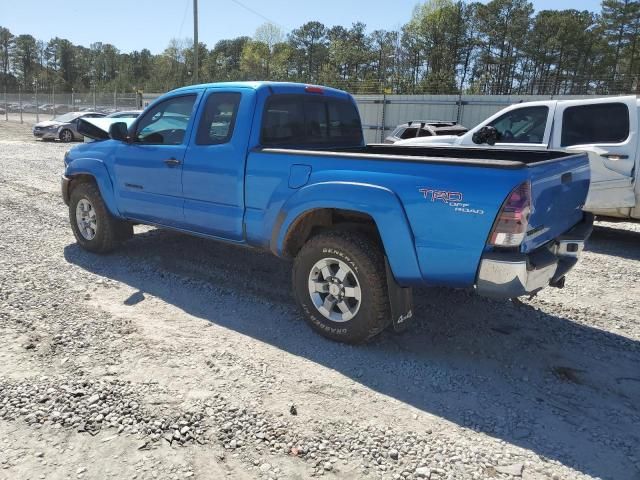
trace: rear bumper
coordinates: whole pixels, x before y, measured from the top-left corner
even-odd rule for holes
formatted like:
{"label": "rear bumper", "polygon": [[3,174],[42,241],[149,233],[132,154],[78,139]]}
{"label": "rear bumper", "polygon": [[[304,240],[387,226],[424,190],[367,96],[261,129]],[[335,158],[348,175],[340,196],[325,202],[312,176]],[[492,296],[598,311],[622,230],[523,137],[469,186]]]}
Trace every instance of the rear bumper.
{"label": "rear bumper", "polygon": [[593,227],[593,215],[585,213],[584,219],[569,231],[536,251],[527,254],[508,252],[490,252],[483,255],[481,262],[476,284],[476,292],[481,295],[498,298],[513,298],[525,295],[531,295],[550,285],[555,286],[563,286],[565,275],[575,266],[587,240],[591,234]]}

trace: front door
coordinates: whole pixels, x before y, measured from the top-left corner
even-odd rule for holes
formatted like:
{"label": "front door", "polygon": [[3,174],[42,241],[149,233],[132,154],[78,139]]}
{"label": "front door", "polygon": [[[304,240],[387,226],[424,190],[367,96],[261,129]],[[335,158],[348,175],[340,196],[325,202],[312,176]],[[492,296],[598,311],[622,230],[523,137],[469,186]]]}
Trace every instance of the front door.
{"label": "front door", "polygon": [[194,133],[191,145],[185,157],[183,171],[184,216],[187,228],[197,232],[239,242],[243,239],[244,195],[244,181],[246,154],[255,101],[255,93],[250,89],[226,89],[222,90],[213,88],[207,91],[194,127]]}
{"label": "front door", "polygon": [[134,126],[133,138],[130,143],[122,143],[117,148],[114,168],[119,211],[126,217],[169,226],[181,226],[183,222],[182,167],[189,138],[197,97],[195,93],[170,98],[157,104],[145,113]]}
{"label": "front door", "polygon": [[473,129],[462,137],[462,145],[477,146],[472,142],[473,134],[483,126],[489,126],[495,128],[498,136],[495,146],[501,148],[526,149],[547,149],[551,131],[555,102],[538,102],[530,104],[511,107],[501,115],[496,117]]}

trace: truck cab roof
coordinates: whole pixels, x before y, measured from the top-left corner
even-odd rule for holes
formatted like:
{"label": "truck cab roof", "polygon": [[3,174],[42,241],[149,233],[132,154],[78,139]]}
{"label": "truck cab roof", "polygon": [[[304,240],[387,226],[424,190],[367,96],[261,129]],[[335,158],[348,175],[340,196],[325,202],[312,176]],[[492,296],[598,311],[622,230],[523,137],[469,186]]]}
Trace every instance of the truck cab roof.
{"label": "truck cab roof", "polygon": [[183,87],[170,91],[166,95],[217,88],[225,89],[236,88],[251,89],[256,91],[269,90],[274,93],[283,94],[310,94],[327,95],[346,98],[351,98],[350,94],[344,91],[329,87],[289,82],[253,81],[237,81],[235,82],[219,82],[194,85]]}

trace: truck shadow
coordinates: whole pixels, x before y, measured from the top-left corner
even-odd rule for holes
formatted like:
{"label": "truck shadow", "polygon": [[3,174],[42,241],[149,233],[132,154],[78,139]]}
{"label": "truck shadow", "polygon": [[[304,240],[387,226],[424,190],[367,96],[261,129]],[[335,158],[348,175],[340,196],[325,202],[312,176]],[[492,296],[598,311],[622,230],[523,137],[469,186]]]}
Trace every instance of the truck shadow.
{"label": "truck shadow", "polygon": [[640,232],[637,232],[613,227],[598,225],[596,224],[592,235],[587,244],[587,250],[597,253],[625,258],[633,260],[640,260]]}
{"label": "truck shadow", "polygon": [[[408,335],[385,334],[368,346],[353,347],[330,342],[312,332],[303,321],[290,295],[290,264],[267,253],[224,245],[167,231],[153,230],[138,235],[118,252],[104,258],[82,251],[75,243],[64,248],[66,260],[96,274],[122,282],[142,292],[156,296],[190,314],[241,333],[334,370],[367,387],[427,413],[524,448],[586,474],[600,478],[638,479],[638,470],[628,457],[637,454],[640,438],[640,342],[580,323],[590,314],[578,308],[563,309],[570,317],[551,315],[533,303],[489,301],[463,292],[441,289],[416,290],[416,323]],[[212,288],[216,295],[216,309],[210,303]],[[258,301],[244,302],[248,296]]]}

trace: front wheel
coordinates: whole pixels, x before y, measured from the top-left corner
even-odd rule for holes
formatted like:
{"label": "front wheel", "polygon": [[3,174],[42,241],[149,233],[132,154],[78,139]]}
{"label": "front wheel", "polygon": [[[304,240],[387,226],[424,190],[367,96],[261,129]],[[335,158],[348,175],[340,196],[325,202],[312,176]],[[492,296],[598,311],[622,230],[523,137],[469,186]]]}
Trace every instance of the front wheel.
{"label": "front wheel", "polygon": [[116,219],[107,209],[96,185],[91,183],[82,183],[72,189],[69,205],[69,211],[70,223],[76,240],[84,249],[96,253],[106,253],[116,248],[121,243],[133,234],[132,224]]}
{"label": "front wheel", "polygon": [[73,141],[74,137],[72,132],[68,129],[63,129],[59,134],[59,139],[64,143],[68,143]]}
{"label": "front wheel", "polygon": [[319,234],[306,243],[296,257],[293,270],[293,285],[295,297],[303,312],[307,321],[313,329],[329,339],[352,344],[366,342],[387,327],[390,322],[390,310],[387,290],[384,257],[380,247],[366,235],[358,232],[344,230],[337,230]]}

